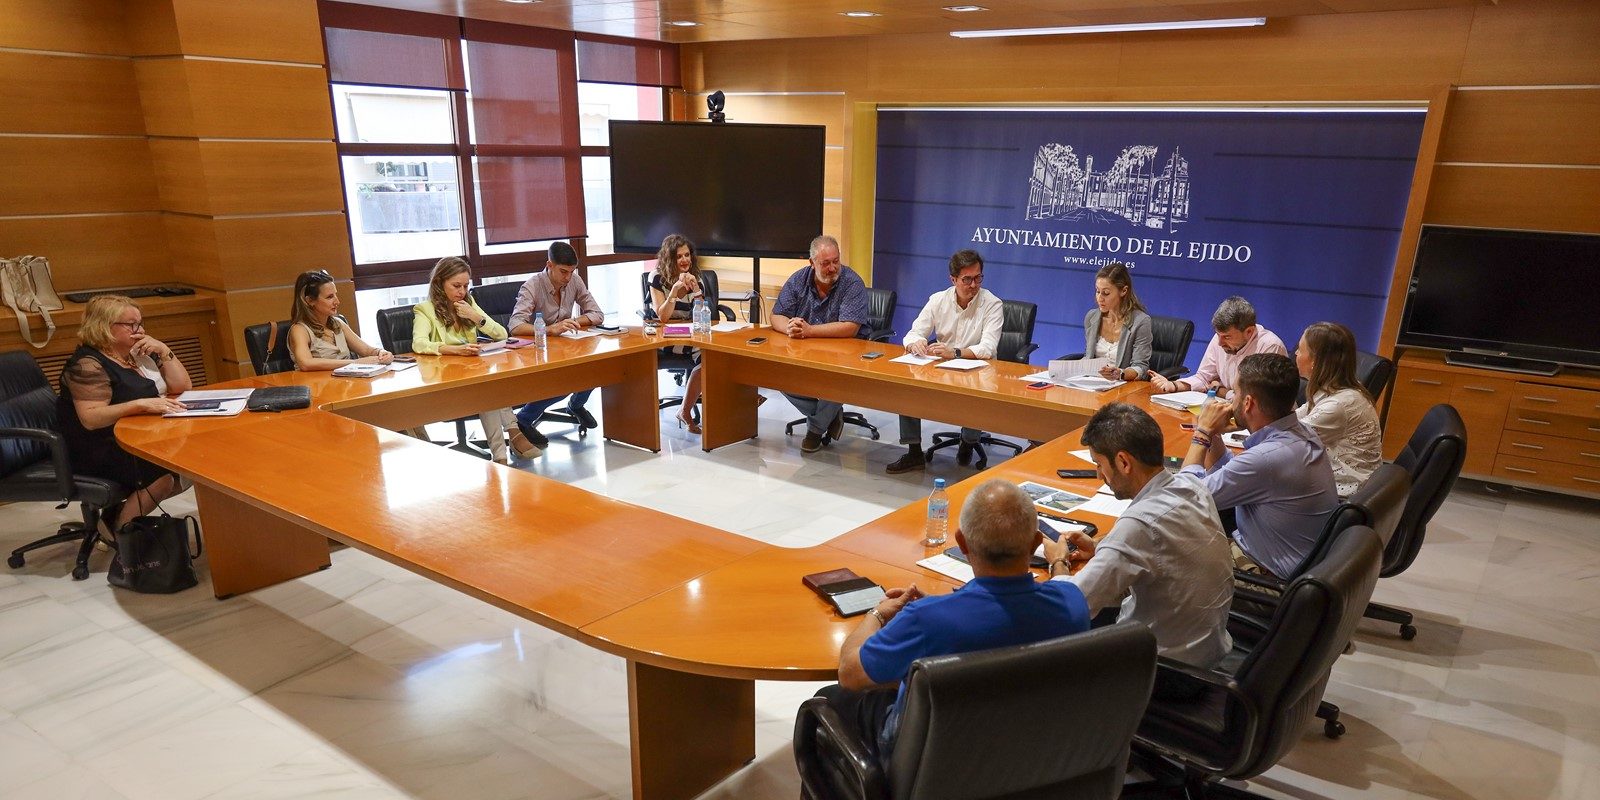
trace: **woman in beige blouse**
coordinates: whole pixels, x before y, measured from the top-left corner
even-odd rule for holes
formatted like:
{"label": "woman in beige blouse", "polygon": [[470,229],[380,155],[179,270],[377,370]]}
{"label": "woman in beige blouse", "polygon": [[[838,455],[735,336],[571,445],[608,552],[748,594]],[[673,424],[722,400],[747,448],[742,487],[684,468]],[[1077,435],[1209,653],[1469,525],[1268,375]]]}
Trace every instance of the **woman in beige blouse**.
{"label": "woman in beige blouse", "polygon": [[1318,321],[1305,330],[1295,350],[1295,359],[1300,375],[1307,380],[1306,403],[1295,410],[1302,423],[1317,433],[1330,454],[1339,497],[1349,498],[1381,463],[1381,430],[1373,399],[1355,377],[1356,347],[1354,334],[1343,324]]}
{"label": "woman in beige blouse", "polygon": [[327,272],[319,270],[302,273],[296,281],[289,334],[289,349],[297,368],[302,371],[332,370],[353,362],[387,364],[393,360],[389,351],[371,346],[359,337],[337,313],[340,304],[334,280]]}

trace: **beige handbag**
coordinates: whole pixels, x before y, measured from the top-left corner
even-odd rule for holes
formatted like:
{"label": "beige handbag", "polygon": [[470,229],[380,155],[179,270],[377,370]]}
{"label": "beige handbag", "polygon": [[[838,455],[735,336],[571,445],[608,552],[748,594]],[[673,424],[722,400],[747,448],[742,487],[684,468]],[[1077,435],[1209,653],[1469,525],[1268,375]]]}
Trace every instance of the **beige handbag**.
{"label": "beige handbag", "polygon": [[[35,348],[43,348],[50,340],[56,328],[49,311],[63,309],[63,305],[54,288],[48,261],[43,257],[25,255],[12,259],[0,259],[0,298],[16,315],[22,337]],[[42,341],[35,341],[27,316],[32,313],[40,313],[46,327]]]}

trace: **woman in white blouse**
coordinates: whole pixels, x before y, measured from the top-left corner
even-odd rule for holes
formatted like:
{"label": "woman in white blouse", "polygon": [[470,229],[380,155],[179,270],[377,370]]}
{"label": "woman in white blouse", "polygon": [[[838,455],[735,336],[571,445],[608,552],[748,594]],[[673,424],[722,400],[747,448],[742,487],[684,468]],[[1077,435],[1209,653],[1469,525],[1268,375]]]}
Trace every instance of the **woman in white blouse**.
{"label": "woman in white blouse", "polygon": [[1318,321],[1305,329],[1294,352],[1299,374],[1307,380],[1305,404],[1296,409],[1297,415],[1306,426],[1317,433],[1330,454],[1339,497],[1348,498],[1381,463],[1381,429],[1373,399],[1355,377],[1356,347],[1354,334],[1343,324]]}

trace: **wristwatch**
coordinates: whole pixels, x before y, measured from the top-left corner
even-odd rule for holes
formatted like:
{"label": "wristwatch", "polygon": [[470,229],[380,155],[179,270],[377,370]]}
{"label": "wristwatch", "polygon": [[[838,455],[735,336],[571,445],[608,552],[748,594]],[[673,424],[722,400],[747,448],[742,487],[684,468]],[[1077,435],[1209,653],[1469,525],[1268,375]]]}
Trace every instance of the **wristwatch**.
{"label": "wristwatch", "polygon": [[962,349],[958,347],[954,347],[954,354],[956,358],[962,358]]}

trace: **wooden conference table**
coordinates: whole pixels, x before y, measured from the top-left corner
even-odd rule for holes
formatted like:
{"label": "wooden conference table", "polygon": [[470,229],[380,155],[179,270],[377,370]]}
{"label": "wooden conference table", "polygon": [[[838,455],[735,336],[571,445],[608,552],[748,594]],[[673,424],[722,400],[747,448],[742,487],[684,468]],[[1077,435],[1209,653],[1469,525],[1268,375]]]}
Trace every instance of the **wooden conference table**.
{"label": "wooden conference table", "polygon": [[[575,341],[553,338],[547,356],[525,349],[487,357],[420,357],[416,368],[371,379],[336,378],[327,373],[288,373],[244,379],[236,386],[308,385],[314,396],[311,409],[217,419],[133,417],[118,422],[117,437],[127,449],[194,480],[214,591],[224,598],[327,568],[332,538],[627,660],[634,797],[691,798],[754,758],[754,680],[822,680],[835,678],[838,648],[858,619],[841,619],[799,582],[802,575],[845,566],[885,586],[917,585],[930,593],[948,593],[956,584],[914,563],[931,554],[920,545],[924,504],[918,501],[821,545],[799,550],[774,546],[416,440],[395,430],[601,386],[605,438],[654,451],[659,449],[656,354],[663,340],[634,333]],[[747,330],[696,340],[705,353],[704,446],[709,449],[755,435],[755,386],[788,390],[1051,442],[951,487],[953,512],[981,479],[1037,480],[1092,494],[1098,481],[1060,481],[1056,467],[1087,467],[1066,453],[1079,447],[1073,432],[1100,404],[1124,398],[1149,408],[1147,384],[1133,384],[1100,394],[1063,389],[1031,390],[1018,377],[1034,368],[999,362],[970,373],[889,363],[903,348],[854,340],[795,340]],[[1180,413],[1155,408],[1174,450],[1181,446]],[[869,349],[886,353],[874,362],[859,358]],[[768,335],[765,345],[745,344],[754,335]]]}

